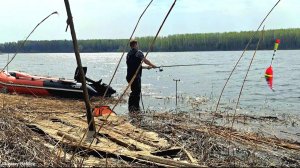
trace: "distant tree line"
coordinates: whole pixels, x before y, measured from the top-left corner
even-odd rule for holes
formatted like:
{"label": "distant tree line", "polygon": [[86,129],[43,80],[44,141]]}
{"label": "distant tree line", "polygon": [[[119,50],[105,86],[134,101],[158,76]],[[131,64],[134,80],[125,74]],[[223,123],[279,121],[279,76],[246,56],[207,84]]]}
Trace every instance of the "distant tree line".
{"label": "distant tree line", "polygon": [[[151,51],[162,52],[191,51],[222,51],[243,50],[253,34],[253,31],[244,31],[240,32],[209,33],[168,35],[170,36],[159,37]],[[264,34],[264,39],[261,43],[259,49],[264,50],[271,50],[273,47],[275,39],[280,38],[281,42],[279,49],[300,49],[300,28],[293,28],[287,29],[266,30]],[[39,52],[46,53],[50,53],[73,52],[72,40],[52,40],[50,41],[42,40],[40,41],[27,41],[24,47],[19,49],[19,52],[28,53],[35,53]],[[80,52],[118,52],[122,51],[128,40],[126,39],[96,39],[92,40],[80,40],[78,41]],[[11,53],[15,52],[22,41],[17,42],[9,42],[0,44],[0,52],[5,53]],[[147,51],[153,38],[154,37],[143,37],[137,38],[141,50]],[[250,45],[249,49],[254,49],[261,33],[257,33]]]}

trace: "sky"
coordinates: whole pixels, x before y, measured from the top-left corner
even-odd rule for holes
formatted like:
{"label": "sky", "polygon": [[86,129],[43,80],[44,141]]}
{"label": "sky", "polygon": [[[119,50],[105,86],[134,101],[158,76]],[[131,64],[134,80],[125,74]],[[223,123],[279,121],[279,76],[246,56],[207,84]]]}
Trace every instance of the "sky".
{"label": "sky", "polygon": [[[278,0],[178,0],[159,36],[165,36],[175,34],[220,32],[256,30],[261,21]],[[65,32],[67,17],[63,0],[0,0],[0,43],[24,40],[34,27],[44,18],[52,12],[57,11],[60,15],[54,15],[39,26],[29,39],[32,40],[54,40],[71,39],[70,32]],[[77,39],[127,39],[129,38],[140,15],[150,1],[151,0],[69,0],[72,12],[77,35]],[[300,28],[300,0],[282,0],[271,14],[265,23],[265,29],[294,28]],[[174,0],[153,0],[151,5],[141,20],[134,37],[151,36],[155,35],[162,21]]]}

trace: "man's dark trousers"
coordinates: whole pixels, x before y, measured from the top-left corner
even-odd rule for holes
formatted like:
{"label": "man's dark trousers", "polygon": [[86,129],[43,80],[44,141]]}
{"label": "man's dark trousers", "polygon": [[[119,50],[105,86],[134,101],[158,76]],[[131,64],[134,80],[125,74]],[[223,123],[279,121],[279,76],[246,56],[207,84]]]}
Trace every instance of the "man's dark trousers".
{"label": "man's dark trousers", "polygon": [[[129,112],[136,112],[140,111],[140,106],[139,106],[141,90],[141,77],[137,76],[133,82],[131,86],[131,91],[128,102],[128,108]],[[130,81],[131,80],[127,78],[127,82],[129,83]]]}

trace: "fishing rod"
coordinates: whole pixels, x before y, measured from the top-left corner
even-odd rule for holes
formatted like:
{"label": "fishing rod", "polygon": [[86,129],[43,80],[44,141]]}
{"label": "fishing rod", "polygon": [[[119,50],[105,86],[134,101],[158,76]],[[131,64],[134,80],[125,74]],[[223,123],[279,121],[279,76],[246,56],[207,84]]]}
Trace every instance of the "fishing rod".
{"label": "fishing rod", "polygon": [[34,28],[25,39],[26,40],[22,41],[21,46],[20,44],[18,48],[17,48],[16,52],[11,59],[3,68],[1,71],[2,73],[6,67],[12,62],[18,53],[21,48],[23,48],[28,39],[37,28],[40,24],[41,24],[51,16],[55,14],[59,14],[58,13],[56,10],[55,12],[53,12],[46,17],[35,26]]}
{"label": "fishing rod", "polygon": [[163,71],[163,68],[175,67],[190,66],[198,66],[213,65],[219,65],[217,64],[208,64],[198,63],[196,64],[183,64],[169,65],[164,65],[156,67],[144,66],[141,68],[146,69],[159,69],[160,72]]}

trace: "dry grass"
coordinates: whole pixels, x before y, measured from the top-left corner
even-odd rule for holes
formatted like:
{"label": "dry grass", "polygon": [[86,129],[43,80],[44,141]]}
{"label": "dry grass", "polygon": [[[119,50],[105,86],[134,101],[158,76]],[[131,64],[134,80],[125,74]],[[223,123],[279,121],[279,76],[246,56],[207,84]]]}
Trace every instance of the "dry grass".
{"label": "dry grass", "polygon": [[[199,160],[199,164],[210,166],[240,166],[244,167],[281,166],[290,166],[295,167],[300,166],[300,143],[274,137],[268,137],[257,133],[249,132],[242,132],[222,126],[211,125],[208,121],[206,117],[202,118],[192,117],[186,113],[147,113],[144,117],[142,124],[144,128],[157,132],[163,137],[169,140],[175,146],[180,146],[192,152],[192,155]],[[27,162],[34,163],[35,166],[77,166],[77,159],[70,163],[67,159],[59,159],[58,151],[52,152],[45,144],[50,143],[58,149],[66,147],[58,145],[49,138],[41,136],[30,129],[24,124],[14,118],[14,113],[20,117],[22,114],[37,113],[43,117],[47,117],[51,114],[64,113],[85,114],[85,107],[83,102],[78,100],[59,99],[51,98],[37,98],[29,96],[10,95],[0,94],[3,100],[0,118],[0,136],[1,140],[0,145],[0,161],[3,163],[14,163]],[[138,166],[135,164],[126,162],[120,159],[112,158],[96,158],[100,162],[95,162],[95,157],[91,162],[92,165],[88,164],[89,160],[86,161],[85,165],[90,166]],[[115,103],[115,99],[106,99],[105,104]],[[98,105],[101,100],[92,100],[92,106]],[[237,120],[244,120],[246,116],[238,116]],[[64,150],[72,154],[71,150]],[[264,120],[264,118],[259,118],[259,120]]]}
{"label": "dry grass", "polygon": [[[48,137],[44,137],[28,128],[25,124],[16,119],[16,116],[22,116],[22,114],[35,113],[41,113],[42,116],[46,117],[50,114],[65,113],[79,113],[85,114],[85,106],[83,101],[77,100],[51,98],[41,98],[23,95],[14,95],[0,94],[1,99],[2,97],[0,116],[0,163],[5,166],[34,166],[43,167],[47,166],[64,167],[75,166],[79,163],[78,159],[74,159],[72,163],[65,159],[59,159],[58,153],[62,151],[54,151],[49,149],[49,144],[58,145]],[[116,162],[111,159],[105,159],[105,162],[98,163],[98,166],[109,163],[116,166],[118,162]],[[105,99],[102,103],[114,103],[115,99]],[[93,106],[97,105],[99,103],[99,99],[93,99],[91,102]],[[55,146],[55,150],[60,150],[60,146]],[[86,165],[90,166],[88,158]],[[121,161],[118,165],[124,165]]]}
{"label": "dry grass", "polygon": [[[50,97],[36,97],[24,95],[17,95],[1,94],[0,92],[0,97],[2,101],[0,105],[0,152],[0,166],[16,166],[61,167],[77,167],[81,165],[81,159],[86,158],[82,166],[118,167],[131,166],[141,166],[137,163],[126,163],[124,160],[116,158],[106,158],[105,156],[97,157],[88,154],[83,151],[76,151],[76,157],[71,160],[74,148],[69,147],[56,141],[47,135],[40,132],[34,128],[29,128],[27,124],[23,122],[22,115],[27,116],[38,116],[44,118],[58,114],[67,113],[71,113],[75,115],[85,115],[86,111],[84,102],[81,100],[61,99]],[[101,103],[106,105],[115,103],[117,99],[108,98],[104,99],[94,98],[91,101],[92,107],[99,105]]]}
{"label": "dry grass", "polygon": [[10,113],[6,113],[1,110],[0,117],[0,162],[2,166],[28,166],[47,167],[49,166],[54,167],[58,167],[74,166],[76,163],[71,163],[65,160],[57,160],[57,158],[45,145],[47,142],[37,134],[31,130],[25,125],[16,120]]}
{"label": "dry grass", "polygon": [[[14,95],[0,94],[0,100],[2,97],[2,109],[11,110],[15,112],[26,113],[41,113],[39,112],[48,113],[85,113],[85,105],[83,101],[81,100],[63,99],[59,98],[47,97],[36,97],[24,95]],[[94,98],[90,100],[92,107],[98,106],[102,104],[105,105],[114,104],[116,101],[116,99],[110,98],[100,99],[102,98]],[[0,106],[1,108],[1,103]]]}
{"label": "dry grass", "polygon": [[210,166],[226,166],[224,167],[233,166],[245,167],[286,166],[290,166],[294,167],[300,166],[300,143],[283,139],[279,139],[275,137],[268,137],[257,133],[249,132],[243,132],[232,129],[228,127],[212,125],[210,122],[203,121],[199,118],[195,117],[191,117],[186,113],[179,113],[175,114],[167,113],[156,113],[151,115],[147,114],[144,118],[143,126],[147,129],[159,132],[161,136],[166,137],[174,145],[182,146],[189,151],[198,159],[200,163]]}

